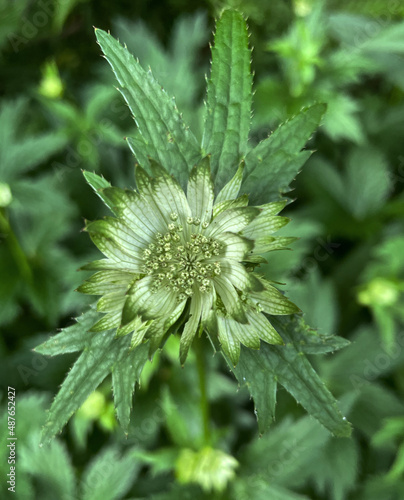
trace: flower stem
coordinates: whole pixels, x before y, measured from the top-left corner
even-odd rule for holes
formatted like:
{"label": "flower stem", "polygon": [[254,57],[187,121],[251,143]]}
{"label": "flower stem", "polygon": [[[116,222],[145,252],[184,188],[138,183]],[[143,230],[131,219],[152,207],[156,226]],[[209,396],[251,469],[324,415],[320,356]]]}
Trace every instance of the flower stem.
{"label": "flower stem", "polygon": [[0,210],[0,231],[4,233],[8,246],[15,262],[19,269],[22,276],[27,283],[32,283],[32,272],[26,256],[17,239],[3,210]]}
{"label": "flower stem", "polygon": [[206,379],[206,365],[205,352],[203,342],[201,338],[198,338],[194,344],[195,348],[197,368],[198,372],[200,393],[201,398],[200,403],[203,424],[204,440],[206,445],[210,445],[211,441],[210,414],[208,396],[207,398]]}

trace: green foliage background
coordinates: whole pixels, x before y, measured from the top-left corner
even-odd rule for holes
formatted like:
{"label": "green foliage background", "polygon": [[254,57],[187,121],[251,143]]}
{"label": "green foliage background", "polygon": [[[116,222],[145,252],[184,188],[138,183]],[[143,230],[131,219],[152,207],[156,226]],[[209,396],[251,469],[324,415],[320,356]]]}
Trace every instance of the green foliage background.
{"label": "green foliage background", "polygon": [[[398,500],[404,497],[404,299],[404,149],[404,10],[400,2],[373,0],[335,2],[226,0],[187,2],[179,0],[125,2],[0,0],[0,365],[1,383],[0,494],[7,498],[7,386],[17,389],[17,499],[213,498]],[[188,484],[184,472],[185,450],[198,450],[203,440],[197,363],[193,354],[183,370],[178,365],[176,339],[143,370],[127,439],[116,423],[108,379],[87,401],[51,446],[38,448],[45,411],[76,355],[48,359],[31,349],[48,338],[49,332],[72,324],[90,302],[74,291],[87,275],[75,270],[98,256],[88,237],[81,232],[84,218],[92,220],[104,215],[103,208],[81,176],[81,168],[104,175],[114,186],[133,186],[133,158],[123,137],[136,135],[135,124],[115,87],[115,81],[96,44],[92,25],[108,30],[121,40],[172,96],[197,137],[201,139],[205,76],[209,71],[209,44],[215,18],[226,5],[238,8],[248,17],[253,52],[254,86],[253,143],[265,138],[277,125],[307,105],[320,101],[329,106],[322,126],[308,144],[315,151],[296,180],[290,196],[298,199],[285,212],[292,220],[284,234],[300,236],[290,252],[274,252],[265,270],[271,278],[288,284],[283,289],[305,313],[306,322],[324,334],[336,334],[352,342],[337,354],[312,357],[311,361],[329,389],[339,398],[343,412],[355,427],[352,438],[333,438],[284,391],[279,390],[275,423],[260,440],[252,402],[241,376],[237,382],[219,356],[208,357],[207,391],[218,444],[238,461],[235,478],[223,492],[206,493],[198,484]]]}

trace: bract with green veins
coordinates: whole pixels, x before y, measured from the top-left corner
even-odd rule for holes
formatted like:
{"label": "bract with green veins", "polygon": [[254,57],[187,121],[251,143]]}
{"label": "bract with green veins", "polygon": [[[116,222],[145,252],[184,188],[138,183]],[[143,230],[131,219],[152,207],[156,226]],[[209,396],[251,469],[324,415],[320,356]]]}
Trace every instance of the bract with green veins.
{"label": "bract with green veins", "polygon": [[296,314],[300,310],[269,282],[254,272],[254,268],[265,260],[259,255],[274,249],[284,248],[294,238],[277,238],[272,234],[290,220],[277,215],[287,202],[273,202],[258,207],[248,206],[248,195],[237,197],[242,179],[242,166],[215,199],[208,156],[191,170],[186,194],[177,181],[161,166],[150,160],[153,176],[149,176],[139,165],[135,170],[137,190],[124,190],[111,186],[102,178],[102,187],[93,174],[85,173],[87,180],[116,216],[88,223],[86,229],[95,244],[106,257],[84,267],[97,272],[79,288],[80,292],[101,296],[97,304],[98,310],[106,314],[92,327],[93,332],[116,328],[116,336],[132,335],[131,344],[134,348],[146,339],[150,339],[150,355],[154,352],[171,332],[181,332],[180,361],[184,363],[195,335],[204,330],[212,337],[217,337],[223,350],[235,365],[239,359],[241,343],[250,348],[259,349],[261,340],[271,344],[284,343],[266,315]]}

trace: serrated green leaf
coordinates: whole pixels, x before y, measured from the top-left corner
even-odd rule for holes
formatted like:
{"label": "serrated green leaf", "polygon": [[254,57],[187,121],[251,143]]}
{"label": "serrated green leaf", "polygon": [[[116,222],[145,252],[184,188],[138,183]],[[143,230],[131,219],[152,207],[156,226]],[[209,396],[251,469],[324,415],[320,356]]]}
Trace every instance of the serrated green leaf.
{"label": "serrated green leaf", "polygon": [[[125,99],[136,121],[146,147],[143,153],[158,161],[184,185],[188,177],[188,173],[192,167],[201,157],[200,148],[194,136],[184,124],[174,103],[154,79],[150,72],[146,72],[127,50],[116,40],[110,35],[99,29],[95,29],[96,36],[108,62],[111,66],[120,85],[120,91]],[[143,160],[138,157],[138,162]],[[146,169],[149,165],[144,165]]]}
{"label": "serrated green leaf", "polygon": [[149,170],[149,157],[147,153],[148,149],[147,145],[140,133],[139,133],[134,137],[127,137],[126,140],[130,149],[135,157],[138,163],[145,168]]}
{"label": "serrated green leaf", "polygon": [[288,187],[310,155],[311,151],[301,151],[310,137],[319,125],[322,117],[326,110],[326,104],[314,104],[313,106],[304,108],[296,115],[281,125],[266,139],[262,141],[252,150],[248,153],[245,159],[245,169],[241,192],[250,194],[250,201],[254,204],[279,199],[282,193],[288,191]]}
{"label": "serrated green leaf", "polygon": [[140,464],[138,460],[129,452],[122,457],[118,447],[111,447],[99,453],[96,457],[85,471],[82,478],[82,500],[98,500],[101,498],[104,500],[117,500],[124,497],[136,479]]}
{"label": "serrated green leaf", "polygon": [[363,148],[355,148],[347,159],[347,166],[345,174],[345,185],[343,205],[348,208],[353,215],[358,219],[362,219],[367,216],[371,215],[382,207],[386,200],[392,187],[392,177],[389,171],[387,160],[382,152],[373,147],[367,146]]}
{"label": "serrated green leaf", "polygon": [[343,500],[347,498],[349,491],[353,489],[358,475],[358,469],[357,465],[359,457],[357,443],[353,440],[344,439],[342,440],[330,440],[325,447],[320,453],[319,458],[313,468],[312,477],[320,494],[334,500]]}
{"label": "serrated green leaf", "polygon": [[[380,428],[387,418],[394,416],[402,416],[404,413],[404,404],[401,398],[395,393],[390,390],[384,385],[374,382],[369,381],[361,386],[357,385],[355,393],[356,401],[350,413],[350,418],[355,428],[365,435],[370,440]],[[366,369],[365,374],[374,378],[373,369],[374,365],[369,362],[369,359],[365,359],[366,365]],[[379,347],[379,354],[381,352]],[[364,351],[362,349],[362,356]]]}
{"label": "serrated green leaf", "polygon": [[104,188],[111,187],[111,184],[104,178],[103,177],[91,172],[86,171],[82,171],[85,178],[88,183],[98,195],[99,190]]}
{"label": "serrated green leaf", "polygon": [[[391,351],[391,355],[387,355],[380,341],[380,337],[373,327],[364,325],[357,330],[351,338],[352,342],[350,348],[344,350],[327,360],[323,367],[323,377],[328,380],[332,381],[333,386],[340,391],[346,391],[347,387],[360,393],[362,393],[370,383],[380,377],[385,377],[399,366],[404,363],[404,351],[402,347],[404,339],[401,335],[397,337]],[[388,358],[388,362],[379,363],[378,360],[379,355]]]}
{"label": "serrated green leaf", "polygon": [[130,419],[130,413],[132,406],[132,402],[135,384],[139,380],[144,364],[148,361],[149,343],[144,343],[130,350],[127,350],[121,359],[119,366],[115,367],[112,372],[112,381],[114,396],[114,403],[116,410],[117,416],[124,431],[127,432]]}
{"label": "serrated green leaf", "polygon": [[43,429],[42,438],[43,442],[49,441],[54,435],[60,431],[71,416],[84,402],[90,393],[97,388],[109,373],[112,367],[115,363],[119,363],[120,357],[125,350],[129,348],[130,338],[126,337],[116,339],[114,330],[94,334],[91,341],[80,356],[69,373],[62,385],[50,408],[47,421]]}
{"label": "serrated green leaf", "polygon": [[245,477],[250,478],[253,485],[258,478],[268,484],[281,487],[293,488],[301,485],[303,481],[309,477],[316,462],[315,458],[321,451],[326,443],[331,440],[330,434],[313,419],[307,416],[294,421],[288,416],[274,426],[271,431],[259,439],[253,440],[248,447],[244,448],[239,458],[241,463],[240,469]]}
{"label": "serrated green leaf", "polygon": [[138,57],[143,67],[151,67],[156,79],[166,90],[170,95],[174,95],[179,108],[184,115],[185,121],[189,123],[194,133],[198,133],[202,124],[200,118],[202,107],[197,105],[204,82],[203,76],[206,72],[204,65],[200,60],[200,53],[205,46],[210,33],[207,27],[207,12],[199,11],[192,14],[183,14],[175,18],[171,31],[170,40],[163,44],[156,37],[150,23],[138,20],[134,21],[122,18],[114,19],[114,25],[120,40],[124,40],[130,51]]}
{"label": "serrated green leaf", "polygon": [[298,153],[305,145],[308,140],[320,123],[321,119],[326,111],[326,104],[321,103],[317,103],[310,106],[304,107],[299,113],[292,117],[282,124],[264,141],[270,143],[271,148],[284,149],[289,152]]}
{"label": "serrated green leaf", "polygon": [[333,165],[317,158],[311,166],[310,175],[327,191],[328,195],[335,199],[344,211],[349,212],[356,220],[362,220],[373,215],[383,207],[392,189],[394,176],[389,170],[387,158],[380,149],[368,145],[364,147],[357,147],[352,149],[345,159],[345,168],[343,172],[336,170]]}
{"label": "serrated green leaf", "polygon": [[67,139],[62,135],[55,133],[47,133],[39,136],[31,137],[18,141],[13,150],[4,148],[5,162],[2,166],[8,178],[16,177],[16,173],[21,174],[31,170],[60,150],[66,145]]}
{"label": "serrated green leaf", "polygon": [[[261,372],[265,369],[267,376],[275,379],[314,417],[333,434],[340,437],[348,437],[351,433],[351,426],[342,415],[334,398],[312,367],[294,336],[293,331],[302,328],[296,320],[274,318],[270,320],[285,342],[285,346],[274,346],[262,343],[259,351],[242,348],[239,362],[240,368],[235,368],[229,364],[239,380],[245,381],[253,394],[259,399],[255,401],[258,419],[269,425],[271,419],[264,417],[268,409],[273,407],[273,394],[266,395],[262,386],[262,378]],[[263,433],[266,429],[262,424],[261,430]]]}
{"label": "serrated green leaf", "polygon": [[93,338],[94,334],[90,332],[91,326],[101,317],[95,308],[91,308],[81,316],[77,318],[77,322],[73,325],[64,329],[59,333],[53,336],[47,341],[35,348],[34,351],[44,355],[54,356],[60,354],[76,352],[82,350],[90,344]]}
{"label": "serrated green leaf", "polygon": [[359,113],[361,109],[360,103],[355,99],[346,94],[338,93],[332,93],[331,95],[327,94],[323,94],[322,98],[327,104],[327,114],[325,115],[323,124],[325,133],[336,142],[342,139],[347,139],[358,144],[362,144],[366,141],[362,123],[360,117]]}
{"label": "serrated green leaf", "polygon": [[360,48],[365,51],[378,52],[389,54],[393,52],[404,53],[404,45],[403,41],[404,31],[404,23],[400,22],[386,27],[385,29],[378,31],[376,36],[368,36],[361,44]]}
{"label": "serrated green leaf", "polygon": [[275,419],[276,396],[277,384],[276,376],[268,372],[265,362],[258,357],[255,358],[257,362],[251,364],[251,358],[248,356],[241,355],[237,365],[232,369],[241,387],[247,386],[251,396],[253,398],[257,417],[259,434],[263,434],[269,428]]}
{"label": "serrated green leaf", "polygon": [[318,334],[313,331],[311,338],[307,333],[304,338],[299,345],[304,353],[309,354],[321,354],[332,353],[339,350],[344,348],[350,345],[350,341],[341,337],[337,336],[333,336]]}
{"label": "serrated green leaf", "polygon": [[168,386],[164,386],[162,390],[161,403],[165,416],[165,424],[171,439],[173,443],[180,448],[188,448],[194,446],[197,442],[199,446],[203,443],[201,437],[192,433],[192,423],[187,419],[190,415],[195,416],[198,410],[191,402],[190,407],[186,409],[187,414],[184,414],[180,411],[185,409],[182,403],[180,408],[178,402],[172,395]]}
{"label": "serrated green leaf", "polygon": [[107,197],[103,195],[102,190],[106,188],[111,187],[111,184],[105,179],[97,174],[86,171],[83,171],[83,174],[87,182],[104,203],[105,203],[112,212],[114,212],[113,206]]}
{"label": "serrated green leaf", "polygon": [[0,142],[2,145],[0,152],[0,182],[9,182],[17,179],[20,175],[31,170],[47,159],[65,146],[67,142],[67,138],[64,135],[53,132],[39,134],[34,136],[28,136],[18,133],[20,125],[28,111],[28,106],[27,102],[23,97],[15,101],[3,102],[0,111]]}
{"label": "serrated green leaf", "polygon": [[[61,500],[70,500],[76,497],[75,472],[70,459],[65,443],[54,440],[50,445],[45,448],[39,448],[37,442],[31,447],[23,446],[19,452],[19,466],[23,469],[27,470],[30,474],[44,482],[55,497]],[[25,418],[30,418],[27,414]]]}
{"label": "serrated green leaf", "polygon": [[206,154],[212,154],[211,162],[212,172],[215,177],[215,186],[218,191],[234,173],[242,156],[246,154],[251,118],[252,86],[252,77],[250,69],[251,52],[248,47],[248,35],[246,23],[243,17],[239,12],[232,10],[225,10],[217,23],[217,27],[212,55],[211,77],[208,84],[204,131],[202,143],[202,147]]}

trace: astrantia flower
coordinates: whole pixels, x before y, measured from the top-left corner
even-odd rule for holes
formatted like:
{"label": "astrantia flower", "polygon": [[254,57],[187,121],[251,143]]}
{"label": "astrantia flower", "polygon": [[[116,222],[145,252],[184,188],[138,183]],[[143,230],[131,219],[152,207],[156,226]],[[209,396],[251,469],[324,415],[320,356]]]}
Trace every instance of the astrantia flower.
{"label": "astrantia flower", "polygon": [[289,314],[298,312],[298,308],[267,281],[253,272],[254,267],[265,260],[258,254],[282,247],[290,242],[291,238],[275,238],[272,233],[287,223],[288,219],[276,215],[285,206],[284,202],[271,203],[258,207],[249,207],[247,195],[237,197],[242,177],[242,167],[214,200],[214,189],[207,157],[191,170],[186,195],[177,182],[162,167],[151,161],[152,178],[142,168],[136,167],[137,191],[92,185],[100,196],[116,216],[89,223],[86,228],[95,244],[107,258],[92,263],[84,268],[98,271],[78,289],[83,293],[102,295],[96,307],[106,315],[91,328],[97,331],[116,328],[117,336],[132,334],[132,347],[150,338],[150,353],[154,352],[169,334],[176,331],[181,332],[180,359],[183,364],[196,333],[206,330],[210,336],[217,336],[224,351],[235,365],[239,358],[241,343],[250,348],[259,349],[261,339],[271,344],[281,344],[282,340],[265,315]]}

